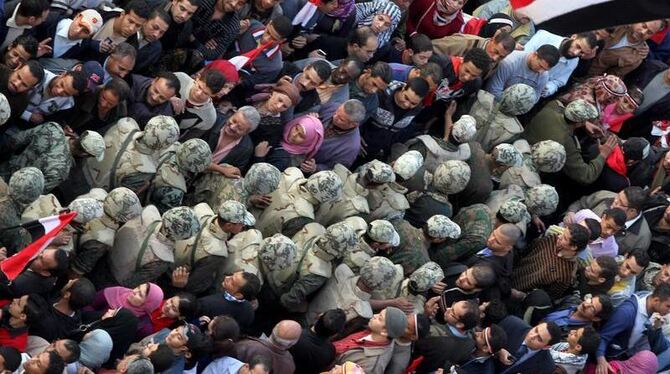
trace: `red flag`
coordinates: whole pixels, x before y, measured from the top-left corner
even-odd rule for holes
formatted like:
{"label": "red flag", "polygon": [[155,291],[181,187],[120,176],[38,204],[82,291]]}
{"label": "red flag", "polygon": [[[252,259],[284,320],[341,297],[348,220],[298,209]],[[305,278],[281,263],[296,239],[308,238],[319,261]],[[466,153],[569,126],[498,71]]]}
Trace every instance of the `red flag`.
{"label": "red flag", "polygon": [[41,251],[45,249],[60,232],[77,214],[75,211],[54,216],[47,217],[21,225],[24,226],[38,224],[43,226],[45,234],[34,241],[29,245],[9,258],[0,263],[0,269],[5,275],[9,281],[12,281],[22,273],[29,262],[33,260]]}
{"label": "red flag", "polygon": [[238,71],[242,69],[247,65],[255,60],[258,55],[266,49],[274,45],[274,41],[271,41],[261,45],[258,47],[240,55],[234,57],[228,60],[232,64],[235,66]]}
{"label": "red flag", "polygon": [[299,24],[304,27],[314,15],[316,13],[317,9],[321,4],[321,0],[308,0],[305,4],[295,16],[292,22],[293,25],[297,25]]}

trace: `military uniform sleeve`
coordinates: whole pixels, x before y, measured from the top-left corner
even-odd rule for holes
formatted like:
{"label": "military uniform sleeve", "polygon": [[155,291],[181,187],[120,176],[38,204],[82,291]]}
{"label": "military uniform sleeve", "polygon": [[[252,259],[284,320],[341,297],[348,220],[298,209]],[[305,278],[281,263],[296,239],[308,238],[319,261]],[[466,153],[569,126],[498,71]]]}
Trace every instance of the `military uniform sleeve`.
{"label": "military uniform sleeve", "polygon": [[81,275],[86,274],[92,271],[97,263],[112,247],[95,240],[91,240],[79,246],[78,247],[75,254],[71,258],[71,266],[72,270]]}
{"label": "military uniform sleeve", "polygon": [[563,170],[566,175],[573,180],[578,183],[585,185],[593,183],[600,175],[603,169],[605,162],[604,158],[600,154],[594,159],[587,163],[583,159],[580,151],[576,146],[574,138],[570,137],[563,143],[565,147],[567,159]]}
{"label": "military uniform sleeve", "polygon": [[144,283],[156,281],[160,276],[162,274],[168,271],[169,266],[169,262],[159,261],[154,261],[143,266],[130,277],[118,283],[122,286],[128,288],[134,288]]}
{"label": "military uniform sleeve", "polygon": [[142,190],[147,184],[151,179],[152,175],[143,173],[136,173],[131,175],[124,177],[116,187],[124,187],[128,188],[134,192],[138,195],[142,195]]}
{"label": "military uniform sleeve", "polygon": [[314,221],[310,218],[306,217],[297,217],[285,222],[282,226],[282,234],[290,238],[292,237],[306,225]]}
{"label": "military uniform sleeve", "polygon": [[[21,227],[14,227],[20,225],[21,223],[19,219],[12,210],[5,207],[2,207],[0,214],[0,244],[7,248],[7,255],[10,256],[16,253],[27,246],[32,240],[31,236],[28,231]],[[15,228],[5,229],[9,227],[13,227]]]}
{"label": "military uniform sleeve", "polygon": [[281,296],[280,301],[283,306],[290,311],[297,311],[301,304],[307,301],[307,297],[321,288],[329,278],[313,274],[308,274],[295,282],[289,291]]}

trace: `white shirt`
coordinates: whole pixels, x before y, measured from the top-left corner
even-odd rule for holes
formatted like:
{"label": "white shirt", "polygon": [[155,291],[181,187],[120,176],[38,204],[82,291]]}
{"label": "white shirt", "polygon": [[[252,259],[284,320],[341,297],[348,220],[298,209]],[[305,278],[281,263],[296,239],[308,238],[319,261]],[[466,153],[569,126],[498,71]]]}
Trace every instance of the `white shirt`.
{"label": "white shirt", "polygon": [[6,21],[6,26],[9,27],[5,38],[0,46],[0,49],[4,49],[19,36],[22,35],[25,30],[33,27],[29,25],[23,25],[21,26],[16,24],[16,18],[17,12],[21,4],[19,3],[15,8],[13,13],[11,17]]}
{"label": "white shirt", "polygon": [[55,35],[53,46],[53,58],[59,58],[64,54],[71,48],[76,45],[81,44],[82,40],[71,40],[68,38],[69,28],[73,21],[72,19],[63,19],[58,23]]}
{"label": "white shirt", "polygon": [[629,229],[634,223],[642,217],[642,216],[641,212],[638,216],[632,219],[625,222],[625,229]]}

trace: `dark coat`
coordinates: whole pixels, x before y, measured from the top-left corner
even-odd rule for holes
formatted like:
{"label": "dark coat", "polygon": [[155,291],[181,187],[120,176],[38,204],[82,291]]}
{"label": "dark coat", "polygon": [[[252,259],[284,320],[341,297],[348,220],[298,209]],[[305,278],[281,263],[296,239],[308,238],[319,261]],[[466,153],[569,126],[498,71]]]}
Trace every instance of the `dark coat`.
{"label": "dark coat", "polygon": [[[627,120],[623,125],[619,135],[623,138],[627,138],[635,136],[650,138],[650,132],[652,125],[652,121],[660,120],[670,118],[670,94],[667,94],[645,111]],[[668,69],[668,66],[662,62],[648,59],[636,70],[627,76],[626,83],[629,88],[636,87],[642,90],[649,84],[656,75],[664,70]]]}
{"label": "dark coat", "polygon": [[[520,363],[516,363],[511,366],[500,368],[499,372],[507,374],[516,373],[528,373],[549,374],[553,373],[555,365],[548,350],[542,350],[537,352],[531,357]],[[521,319],[515,316],[508,316],[498,324],[507,334],[508,340],[505,349],[518,359],[516,352],[518,352],[527,334],[530,330],[531,326]]]}
{"label": "dark coat", "polygon": [[[250,137],[247,135],[221,160],[220,164],[228,164],[236,167],[243,171],[249,166],[254,150],[254,146]],[[215,124],[202,139],[207,141],[212,151],[214,151],[218,143],[220,132],[230,116],[219,113],[217,113],[217,119]]]}
{"label": "dark coat", "polygon": [[128,103],[128,115],[136,120],[143,130],[148,121],[155,116],[160,115],[173,116],[174,114],[172,107],[169,101],[156,106],[150,106],[146,101],[147,90],[151,84],[153,79],[139,75],[133,74],[131,77],[131,91]]}

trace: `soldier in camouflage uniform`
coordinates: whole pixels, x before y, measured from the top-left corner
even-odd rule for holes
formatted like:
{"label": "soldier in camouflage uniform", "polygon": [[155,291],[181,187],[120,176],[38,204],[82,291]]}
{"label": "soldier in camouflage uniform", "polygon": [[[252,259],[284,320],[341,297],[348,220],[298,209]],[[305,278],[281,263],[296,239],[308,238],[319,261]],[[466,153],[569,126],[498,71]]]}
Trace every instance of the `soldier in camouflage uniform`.
{"label": "soldier in camouflage uniform", "polygon": [[558,194],[554,187],[546,184],[541,184],[527,190],[525,196],[525,203],[529,211],[532,215],[540,217],[549,215],[555,212],[557,208],[559,200]]}
{"label": "soldier in camouflage uniform", "polygon": [[394,171],[396,175],[396,182],[400,185],[408,190],[408,194],[414,191],[421,191],[425,190],[430,182],[426,180],[426,177],[432,178],[432,174],[427,172],[425,169],[423,156],[417,151],[407,151],[399,157],[392,163]]}
{"label": "soldier in camouflage uniform", "polygon": [[255,229],[250,229],[233,236],[227,243],[227,250],[228,254],[219,273],[219,278],[215,284],[220,284],[225,274],[231,274],[240,270],[254,274],[259,278],[262,284],[264,280],[261,271],[261,267],[258,252],[263,240],[261,232]]}
{"label": "soldier in camouflage uniform", "polygon": [[335,270],[333,275],[310,303],[307,314],[307,321],[309,325],[313,324],[321,313],[331,309],[340,308],[345,312],[346,320],[350,321],[358,317],[369,319],[374,315],[369,302],[372,292],[388,288],[398,276],[398,270],[389,259],[382,257],[373,257],[364,264],[360,271],[360,275],[356,275],[346,264],[339,265]]}
{"label": "soldier in camouflage uniform", "polygon": [[341,221],[352,216],[367,217],[370,212],[368,201],[368,187],[370,183],[367,178],[367,175],[359,173],[353,173],[347,168],[340,164],[336,164],[332,171],[337,174],[343,183],[342,194],[340,198],[334,201],[320,204],[318,209],[315,213],[315,220],[323,225],[330,225]]}
{"label": "soldier in camouflage uniform", "polygon": [[282,178],[277,189],[270,196],[271,202],[262,212],[258,218],[256,227],[262,232],[264,237],[270,236],[279,233],[292,237],[305,225],[315,220],[315,212],[320,204],[331,202],[339,199],[342,193],[342,181],[337,174],[331,171],[322,171],[314,174],[306,179],[299,169],[291,167],[286,169],[282,174]]}
{"label": "soldier in camouflage uniform", "polygon": [[150,205],[144,208],[140,216],[129,221],[118,230],[115,237],[113,246],[107,256],[107,264],[115,283],[128,288],[133,288],[143,283],[156,281],[160,275],[166,272],[174,261],[174,247],[176,241],[183,240],[197,234],[200,229],[200,224],[193,209],[186,207],[172,208],[161,216],[156,207]]}
{"label": "soldier in camouflage uniform", "polygon": [[393,222],[400,238],[400,244],[392,250],[388,257],[395,263],[402,265],[405,274],[411,274],[419,267],[429,261],[429,251],[431,247],[440,245],[449,239],[455,240],[459,238],[461,234],[461,228],[447,217],[442,215],[435,215],[429,219],[424,227],[420,228],[416,228],[404,220]]}
{"label": "soldier in camouflage uniform", "polygon": [[287,292],[281,295],[280,300],[282,306],[292,312],[306,312],[308,298],[322,287],[332,275],[335,261],[339,260],[344,254],[349,251],[359,242],[356,231],[345,222],[340,222],[325,228],[317,223],[311,223],[307,225],[292,238],[298,249],[298,277]]}
{"label": "soldier in camouflage uniform", "polygon": [[523,162],[523,158],[521,152],[511,144],[503,143],[494,147],[490,154],[487,155],[487,166],[491,173],[491,177],[495,182],[499,182],[502,173],[511,167],[521,166]]}
{"label": "soldier in camouflage uniform", "polygon": [[425,263],[414,271],[408,277],[400,278],[400,282],[394,282],[393,286],[372,293],[371,300],[388,300],[401,298],[404,301],[411,303],[414,309],[413,313],[422,314],[424,311],[424,305],[427,300],[425,295],[436,283],[442,280],[445,276],[443,271],[439,264],[430,261]]}
{"label": "soldier in camouflage uniform", "polygon": [[544,140],[534,144],[531,149],[531,158],[533,165],[539,172],[548,173],[555,173],[560,171],[564,167],[566,160],[566,152],[563,145],[553,140]]}
{"label": "soldier in camouflage uniform", "polygon": [[460,212],[455,216],[453,220],[461,229],[461,235],[456,239],[448,239],[443,243],[431,247],[429,251],[430,259],[436,262],[445,269],[452,262],[466,259],[471,256],[484,247],[487,239],[493,229],[492,213],[486,205],[482,204],[476,204],[462,208]]}
{"label": "soldier in camouflage uniform", "polygon": [[367,189],[368,191],[367,200],[370,211],[367,221],[382,219],[391,221],[401,219],[404,215],[405,210],[409,208],[409,203],[405,195],[408,190],[395,182],[395,174],[391,166],[378,160],[374,160],[362,166],[359,175],[364,177],[367,182]]}
{"label": "soldier in camouflage uniform", "polygon": [[519,199],[512,198],[503,202],[497,210],[495,227],[505,223],[510,223],[516,225],[525,237],[527,227],[531,220],[531,216],[528,212],[526,205]]}
{"label": "soldier in camouflage uniform", "polygon": [[269,196],[278,186],[282,174],[274,165],[259,162],[252,165],[247,172],[244,178],[229,178],[216,172],[210,172],[202,174],[195,180],[194,185],[193,192],[188,195],[186,200],[188,204],[193,205],[199,202],[205,202],[212,206],[219,206],[224,202],[228,200],[234,200],[247,205],[247,208],[256,207],[261,209],[265,207],[270,200]]}
{"label": "soldier in camouflage uniform", "polygon": [[42,173],[38,168],[32,167],[27,167],[19,170],[14,173],[9,180],[7,192],[0,194],[0,246],[7,248],[7,255],[10,256],[27,246],[32,241],[31,236],[26,229],[21,227],[20,215],[24,208],[35,200],[42,194],[44,187],[44,177]]}
{"label": "soldier in camouflage uniform", "polygon": [[106,146],[104,158],[100,161],[89,159],[82,168],[85,179],[90,186],[103,188],[108,190],[123,186],[129,188],[141,198],[155,176],[158,155],[177,140],[179,136],[179,127],[173,118],[165,116],[157,116],[148,121],[144,131],[141,131],[139,125],[131,118],[122,118],[106,132],[104,138]]}
{"label": "soldier in camouflage uniform", "polygon": [[92,272],[99,260],[112,248],[116,232],[120,226],[140,215],[142,208],[139,200],[135,193],[124,187],[119,187],[109,192],[104,198],[102,205],[103,214],[99,217],[88,222],[74,240],[75,244],[75,249],[71,257],[71,274],[78,277]]}
{"label": "soldier in camouflage uniform", "polygon": [[377,220],[367,224],[366,233],[359,239],[358,243],[347,251],[344,256],[343,261],[352,271],[357,272],[372,256],[382,255],[386,256],[392,249],[400,244],[400,239],[398,234],[394,227],[389,221],[383,220]]}
{"label": "soldier in camouflage uniform", "polygon": [[228,255],[227,243],[230,238],[239,233],[247,226],[252,226],[256,223],[254,218],[241,203],[231,200],[223,203],[219,208],[217,214],[205,203],[198,204],[193,208],[201,226],[197,234],[185,240],[176,241],[175,248],[173,270],[170,281],[161,288],[169,294],[173,294],[171,291],[182,290],[199,295],[211,290],[215,285],[215,281],[220,278],[220,273],[225,259]]}
{"label": "soldier in camouflage uniform", "polygon": [[471,171],[467,163],[455,160],[451,160],[445,162],[437,168],[433,176],[429,189],[424,192],[418,192],[409,195],[410,207],[406,212],[405,219],[415,227],[419,228],[423,227],[428,219],[433,216],[439,214],[449,217],[452,217],[452,207],[448,199],[448,195],[459,193],[465,189],[470,179]]}
{"label": "soldier in camouflage uniform", "polygon": [[61,126],[54,122],[48,122],[30,129],[11,134],[4,134],[8,137],[7,144],[9,149],[4,151],[12,154],[7,161],[0,164],[0,175],[5,179],[18,169],[29,166],[35,167],[41,170],[44,175],[45,183],[44,188],[47,193],[67,179],[77,159],[91,158],[100,159],[104,156],[104,142],[102,136],[96,132],[86,131],[79,138],[72,136],[66,135]]}
{"label": "soldier in camouflage uniform", "polygon": [[174,207],[180,206],[192,180],[200,173],[206,170],[212,159],[212,154],[209,146],[204,140],[198,139],[190,139],[182,144],[176,143],[172,144],[161,156],[157,167],[157,171],[149,189],[147,199],[148,203],[156,206],[159,210],[162,213]]}

